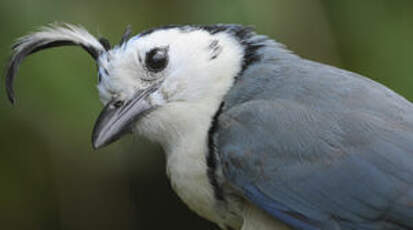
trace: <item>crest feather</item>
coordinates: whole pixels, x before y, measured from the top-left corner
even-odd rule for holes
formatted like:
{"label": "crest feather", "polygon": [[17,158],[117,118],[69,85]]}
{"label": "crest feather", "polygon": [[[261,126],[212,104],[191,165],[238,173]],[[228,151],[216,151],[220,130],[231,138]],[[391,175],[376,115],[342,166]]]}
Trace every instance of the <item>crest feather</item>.
{"label": "crest feather", "polygon": [[83,27],[69,24],[52,24],[42,28],[38,31],[22,37],[18,39],[16,43],[12,46],[13,53],[9,60],[6,76],[6,88],[9,99],[11,103],[15,103],[15,95],[13,86],[14,80],[20,64],[21,64],[25,57],[38,51],[50,48],[62,46],[80,46],[85,50],[96,60],[102,52],[106,52],[105,47],[92,35]]}

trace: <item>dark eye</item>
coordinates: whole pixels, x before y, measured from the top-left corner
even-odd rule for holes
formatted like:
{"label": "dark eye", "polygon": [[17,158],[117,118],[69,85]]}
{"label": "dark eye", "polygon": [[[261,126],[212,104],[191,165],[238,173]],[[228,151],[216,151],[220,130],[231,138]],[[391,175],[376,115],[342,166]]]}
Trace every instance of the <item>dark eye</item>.
{"label": "dark eye", "polygon": [[119,100],[120,101],[116,101],[113,105],[117,108],[121,107],[122,105],[123,107],[124,102]]}
{"label": "dark eye", "polygon": [[146,54],[145,63],[146,66],[149,71],[156,73],[161,71],[167,66],[168,62],[168,48],[155,48],[151,50]]}

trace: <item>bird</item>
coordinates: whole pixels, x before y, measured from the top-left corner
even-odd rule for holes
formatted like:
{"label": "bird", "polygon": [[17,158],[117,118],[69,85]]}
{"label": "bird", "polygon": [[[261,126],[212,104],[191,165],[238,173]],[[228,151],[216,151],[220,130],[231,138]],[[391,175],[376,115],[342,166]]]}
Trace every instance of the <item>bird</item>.
{"label": "bird", "polygon": [[97,91],[104,107],[97,119],[92,134],[93,149],[102,148],[131,133],[161,144],[166,156],[166,173],[172,188],[190,209],[223,229],[246,230],[298,229],[305,230],[339,230],[356,229],[360,230],[413,229],[413,107],[411,102],[385,86],[359,74],[303,58],[270,37],[258,34],[253,27],[234,24],[193,25],[171,25],[151,28],[131,37],[131,27],[127,28],[119,43],[112,46],[107,39],[94,37],[82,26],[59,23],[46,26],[17,40],[7,66],[5,81],[9,101],[15,103],[14,80],[20,65],[27,56],[45,49],[63,46],[80,46],[96,61],[98,76]]}

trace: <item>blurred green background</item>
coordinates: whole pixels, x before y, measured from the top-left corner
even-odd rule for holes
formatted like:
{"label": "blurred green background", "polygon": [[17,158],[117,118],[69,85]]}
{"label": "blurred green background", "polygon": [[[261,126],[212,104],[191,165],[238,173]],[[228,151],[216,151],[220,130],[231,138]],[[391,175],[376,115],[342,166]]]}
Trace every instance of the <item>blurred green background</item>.
{"label": "blurred green background", "polygon": [[[24,62],[16,80],[17,105],[13,107],[7,102],[2,78],[0,101],[0,229],[66,229],[70,230],[97,229],[161,229],[169,227],[180,229],[213,229],[216,227],[187,210],[170,188],[164,172],[164,157],[159,146],[131,136],[102,150],[93,151],[90,142],[93,124],[102,106],[99,102],[96,89],[96,69],[93,60],[81,49],[68,47],[50,50],[32,56]],[[83,25],[95,35],[104,35],[113,42],[117,42],[126,26],[131,24],[135,33],[154,26],[169,24],[194,24],[237,23],[256,26],[258,32],[267,35],[285,44],[301,56],[358,72],[384,84],[411,100],[413,99],[413,1],[409,0],[253,0],[210,0],[206,1],[132,0],[101,1],[61,0],[1,0],[0,5],[0,58],[5,64],[10,53],[10,47],[16,38],[50,22],[61,21]]]}

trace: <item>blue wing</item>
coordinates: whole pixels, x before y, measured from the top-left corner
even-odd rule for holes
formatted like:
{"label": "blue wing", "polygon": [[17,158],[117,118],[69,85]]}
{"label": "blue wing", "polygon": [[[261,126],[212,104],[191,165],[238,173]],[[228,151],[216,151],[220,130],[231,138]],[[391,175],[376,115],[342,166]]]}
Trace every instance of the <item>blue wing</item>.
{"label": "blue wing", "polygon": [[[381,85],[354,74],[331,67],[310,62],[302,61],[296,66],[287,65],[281,73],[278,67],[258,66],[245,74],[226,97],[224,109],[218,120],[218,130],[215,139],[219,157],[222,164],[225,177],[243,196],[273,216],[298,229],[413,229],[413,107],[408,101]],[[264,72],[266,76],[259,76]]]}

